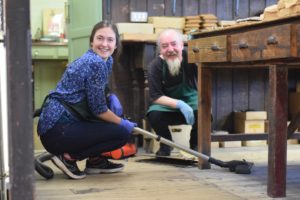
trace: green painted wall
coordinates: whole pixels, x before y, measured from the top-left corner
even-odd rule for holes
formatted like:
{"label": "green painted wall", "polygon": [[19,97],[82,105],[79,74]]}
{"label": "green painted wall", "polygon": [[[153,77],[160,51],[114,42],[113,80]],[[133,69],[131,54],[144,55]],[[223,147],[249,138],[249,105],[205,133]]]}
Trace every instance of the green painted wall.
{"label": "green painted wall", "polygon": [[[70,62],[74,60],[86,52],[89,47],[89,39],[90,33],[94,25],[98,22],[102,20],[102,0],[88,0],[84,1],[80,0],[69,0],[69,17],[70,19],[67,25],[68,38],[69,42],[69,60]],[[87,12],[81,12],[83,11],[89,11]]]}

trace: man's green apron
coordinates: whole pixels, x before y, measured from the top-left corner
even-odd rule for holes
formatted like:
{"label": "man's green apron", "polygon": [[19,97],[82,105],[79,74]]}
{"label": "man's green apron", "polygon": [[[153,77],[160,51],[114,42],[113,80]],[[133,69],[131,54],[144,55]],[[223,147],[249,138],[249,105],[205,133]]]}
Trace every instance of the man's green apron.
{"label": "man's green apron", "polygon": [[[188,104],[193,110],[198,110],[198,94],[197,90],[190,87],[186,82],[186,77],[183,65],[183,79],[181,83],[177,85],[167,88],[164,89],[165,95],[172,98],[181,100]],[[148,113],[152,111],[156,111],[173,112],[177,112],[180,110],[179,109],[157,104],[152,104],[149,108],[147,112]],[[167,64],[164,60],[163,67],[163,80],[165,77],[167,68]]]}

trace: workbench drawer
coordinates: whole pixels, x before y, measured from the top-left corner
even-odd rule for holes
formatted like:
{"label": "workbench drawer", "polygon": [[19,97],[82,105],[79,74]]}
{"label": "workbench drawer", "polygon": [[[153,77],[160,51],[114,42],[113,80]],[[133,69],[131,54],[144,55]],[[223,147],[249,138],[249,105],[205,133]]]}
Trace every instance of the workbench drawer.
{"label": "workbench drawer", "polygon": [[195,39],[188,41],[188,61],[189,63],[202,62],[225,62],[230,60],[228,52],[228,36],[224,35],[220,36],[216,36],[212,37]]}
{"label": "workbench drawer", "polygon": [[68,47],[66,46],[52,46],[48,45],[50,46],[32,46],[32,58],[35,59],[68,59]]}
{"label": "workbench drawer", "polygon": [[37,46],[39,47],[33,46],[32,49],[32,58],[35,59],[52,59],[53,55],[56,55],[56,50],[55,48],[51,48],[43,46]]}
{"label": "workbench drawer", "polygon": [[295,28],[292,24],[289,24],[284,25],[245,32],[246,33],[233,34],[231,37],[231,54],[232,62],[250,61],[261,60],[265,60],[283,58],[293,57],[297,56],[297,51],[296,46],[294,43],[296,38],[296,34],[292,34]]}

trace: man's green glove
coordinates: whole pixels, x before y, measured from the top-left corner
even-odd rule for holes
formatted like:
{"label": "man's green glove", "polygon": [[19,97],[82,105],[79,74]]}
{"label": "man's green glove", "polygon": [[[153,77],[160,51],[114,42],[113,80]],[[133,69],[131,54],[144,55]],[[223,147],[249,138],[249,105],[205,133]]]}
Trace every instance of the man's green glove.
{"label": "man's green glove", "polygon": [[176,106],[176,108],[178,108],[184,116],[187,123],[187,124],[192,125],[194,124],[194,113],[192,108],[187,104],[183,101],[182,100],[178,100]]}

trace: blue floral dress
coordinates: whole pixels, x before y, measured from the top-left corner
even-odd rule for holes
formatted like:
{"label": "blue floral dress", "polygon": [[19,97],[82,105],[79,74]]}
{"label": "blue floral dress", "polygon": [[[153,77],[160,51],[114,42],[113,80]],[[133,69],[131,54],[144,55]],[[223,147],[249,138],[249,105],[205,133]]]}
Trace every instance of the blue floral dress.
{"label": "blue floral dress", "polygon": [[70,114],[68,110],[58,101],[60,99],[67,103],[74,104],[86,100],[92,113],[98,115],[103,112],[106,112],[108,108],[105,96],[105,89],[108,82],[108,78],[112,71],[113,60],[111,56],[105,61],[90,48],[85,54],[68,65],[68,66],[57,86],[54,90],[49,93],[49,97],[42,109],[42,112],[39,119],[38,128],[38,134],[41,135],[45,133],[54,126],[57,122],[64,123],[73,123],[80,120]]}

